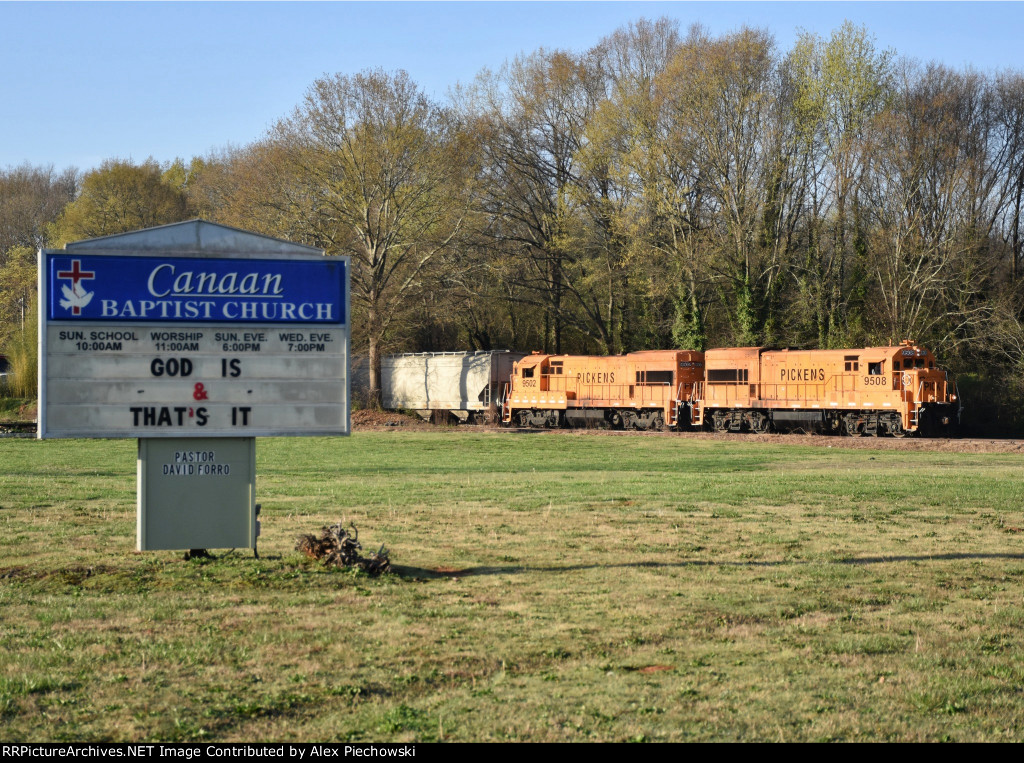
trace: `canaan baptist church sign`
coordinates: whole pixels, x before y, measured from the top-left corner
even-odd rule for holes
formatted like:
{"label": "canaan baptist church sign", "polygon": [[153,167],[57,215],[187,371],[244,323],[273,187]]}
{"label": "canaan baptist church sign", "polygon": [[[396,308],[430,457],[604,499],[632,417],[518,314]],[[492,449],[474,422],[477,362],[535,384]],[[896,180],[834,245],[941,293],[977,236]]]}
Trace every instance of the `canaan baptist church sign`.
{"label": "canaan baptist church sign", "polygon": [[[48,271],[51,297],[48,316],[50,320],[121,321],[304,323],[328,324],[339,322],[338,311],[343,308],[336,278],[321,279],[325,269],[323,261],[240,261],[228,259],[211,259],[199,262],[183,258],[162,258],[155,263],[152,258],[125,256],[112,260],[109,256],[50,254]],[[327,263],[328,268],[344,270],[338,263]],[[97,286],[101,287],[102,295],[95,299]]]}
{"label": "canaan baptist church sign", "polygon": [[74,243],[63,249],[40,253],[40,437],[132,437],[330,435],[348,434],[348,259],[324,257],[322,251],[201,221],[195,221]]}
{"label": "canaan baptist church sign", "polygon": [[349,338],[349,259],[324,256],[321,250],[198,220],[67,244],[63,250],[42,250],[39,259],[40,302],[39,438],[138,438],[138,549],[256,548],[259,526],[255,496],[255,436],[348,435],[350,427]]}

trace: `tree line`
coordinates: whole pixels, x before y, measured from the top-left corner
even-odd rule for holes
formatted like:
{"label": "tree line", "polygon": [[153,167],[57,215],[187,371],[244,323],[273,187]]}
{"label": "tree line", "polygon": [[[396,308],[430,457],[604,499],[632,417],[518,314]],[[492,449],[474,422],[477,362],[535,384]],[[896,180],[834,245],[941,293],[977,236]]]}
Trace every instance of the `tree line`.
{"label": "tree line", "polygon": [[988,73],[908,60],[878,47],[867,29],[847,22],[826,38],[805,32],[784,52],[764,29],[744,28],[721,36],[661,18],[620,27],[588,51],[536,50],[454,87],[443,103],[429,98],[406,73],[377,70],[320,77],[297,104],[256,142],[165,165],[111,159],[87,174],[26,166],[0,171],[0,343],[17,335],[24,305],[35,289],[34,251],[41,246],[199,217],[323,248],[328,254],[352,257],[353,345],[369,356],[371,397],[378,395],[380,357],[385,352],[498,348],[606,354],[653,348],[767,345],[831,348],[880,345],[912,339],[929,346],[958,377],[973,418],[988,432],[1020,430],[1024,383],[1024,220],[1024,74],[1012,70]]}

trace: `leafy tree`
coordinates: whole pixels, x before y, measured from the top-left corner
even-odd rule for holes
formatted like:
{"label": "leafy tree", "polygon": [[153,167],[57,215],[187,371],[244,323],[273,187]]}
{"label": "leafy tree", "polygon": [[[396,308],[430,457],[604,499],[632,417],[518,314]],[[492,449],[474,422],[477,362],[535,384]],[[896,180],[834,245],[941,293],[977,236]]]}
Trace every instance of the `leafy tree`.
{"label": "leafy tree", "polygon": [[813,305],[819,347],[839,346],[847,340],[846,332],[855,252],[863,235],[860,190],[872,167],[865,146],[874,118],[888,107],[892,94],[894,52],[878,50],[867,29],[847,21],[826,40],[812,33],[801,34],[789,60],[795,92],[794,110],[797,130],[806,142],[812,211],[802,282]]}
{"label": "leafy tree", "polygon": [[113,159],[104,161],[99,168],[86,174],[83,179],[79,196],[67,206],[49,231],[52,246],[61,246],[70,241],[119,233],[181,221],[190,217],[186,196],[183,190],[165,181],[160,165],[152,158],[137,166],[130,161]]}
{"label": "leafy tree", "polygon": [[291,200],[300,194],[290,189],[297,182],[284,146],[266,137],[244,147],[231,147],[202,159],[193,160],[186,187],[190,206],[200,218],[301,243],[315,244],[301,214]]}
{"label": "leafy tree", "polygon": [[37,278],[36,249],[28,246],[21,246],[10,249],[6,260],[0,267],[0,346],[4,345],[13,337],[24,330],[27,324],[35,321],[37,317],[30,306],[36,291]]}
{"label": "leafy tree", "polygon": [[[877,45],[866,29],[847,22],[825,37],[802,32],[792,50],[779,52],[768,32],[749,28],[717,37],[697,26],[681,37],[675,22],[663,19],[624,25],[587,52],[536,50],[456,91],[450,109],[429,101],[404,73],[367,72],[318,79],[297,109],[258,142],[152,171],[153,181],[201,216],[352,256],[353,341],[370,349],[374,388],[382,349],[411,350],[510,347],[561,352],[614,352],[668,344],[696,348],[729,343],[784,343],[837,347],[908,337],[927,341],[958,364],[994,363],[991,379],[1007,378],[1019,360],[1024,293],[1024,76],[1012,71],[992,74],[904,64]],[[88,218],[108,220],[105,206],[93,204]],[[62,223],[72,224],[85,201],[73,204]],[[987,351],[985,332],[999,340],[999,350]],[[74,237],[111,232],[74,229]]]}
{"label": "leafy tree", "polygon": [[11,367],[5,390],[15,397],[35,397],[37,385],[36,373],[38,353],[37,342],[36,286],[37,280],[36,250],[27,246],[10,249],[8,258],[0,267],[0,336],[0,354],[6,355]]}
{"label": "leafy tree", "polygon": [[[781,209],[788,208],[787,182],[793,142],[787,128],[772,37],[762,30],[744,29],[715,41],[698,36],[684,44],[661,80],[663,106],[673,134],[675,165],[690,163],[706,204],[702,210],[703,244],[711,250],[702,258],[721,288],[733,327],[734,340],[744,345],[770,341],[776,301],[788,255],[783,234]],[[694,327],[692,292],[689,300],[682,300],[681,324]]]}
{"label": "leafy tree", "polygon": [[665,346],[670,341],[674,272],[654,242],[653,223],[647,195],[654,181],[659,150],[657,83],[680,46],[677,22],[664,18],[652,22],[642,19],[606,36],[590,53],[604,93],[589,120],[579,158],[580,174],[573,193],[586,220],[586,260],[592,273],[587,293],[591,323],[602,329],[604,343],[610,352]]}
{"label": "leafy tree", "polygon": [[29,314],[23,326],[11,332],[3,343],[0,343],[0,351],[7,357],[10,367],[6,388],[11,397],[25,398],[33,398],[37,396],[38,388],[37,372],[38,362],[38,324],[35,318],[36,303],[33,296],[26,307]]}

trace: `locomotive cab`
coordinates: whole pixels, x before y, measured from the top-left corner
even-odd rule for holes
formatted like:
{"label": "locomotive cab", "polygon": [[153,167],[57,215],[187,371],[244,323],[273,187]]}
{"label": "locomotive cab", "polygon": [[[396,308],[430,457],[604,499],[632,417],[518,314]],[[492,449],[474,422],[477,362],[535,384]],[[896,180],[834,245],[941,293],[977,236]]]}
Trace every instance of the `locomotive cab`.
{"label": "locomotive cab", "polygon": [[523,389],[532,389],[536,390],[547,389],[546,377],[550,368],[550,356],[535,354],[522,359],[514,365],[513,375],[518,383],[517,386]]}
{"label": "locomotive cab", "polygon": [[912,429],[927,435],[947,435],[955,433],[959,425],[961,404],[955,384],[951,384],[945,371],[939,368],[934,356],[929,350],[919,347],[908,341],[903,341],[892,359],[893,388],[900,389],[911,410],[909,418]]}
{"label": "locomotive cab", "polygon": [[564,392],[551,394],[551,378],[553,365],[559,377],[564,369],[564,362],[558,360],[552,365],[552,356],[541,354],[535,352],[514,364],[508,399],[505,403],[503,414],[503,423],[514,423],[520,426],[547,427],[558,426],[561,418],[560,411],[564,410],[566,401]]}

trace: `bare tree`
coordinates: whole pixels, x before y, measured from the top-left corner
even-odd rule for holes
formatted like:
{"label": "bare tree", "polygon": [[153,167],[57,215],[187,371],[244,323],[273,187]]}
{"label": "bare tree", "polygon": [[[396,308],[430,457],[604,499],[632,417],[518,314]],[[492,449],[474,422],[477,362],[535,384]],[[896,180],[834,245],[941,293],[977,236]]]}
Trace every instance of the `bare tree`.
{"label": "bare tree", "polygon": [[1006,153],[1006,178],[1008,182],[1005,203],[999,206],[1000,222],[1000,231],[1003,242],[1009,246],[1010,259],[1009,266],[1011,281],[1015,282],[1020,278],[1024,259],[1024,179],[1024,75],[1012,71],[1003,73],[997,77],[995,84],[998,102],[998,131]]}
{"label": "bare tree", "polygon": [[393,323],[410,304],[413,295],[431,284],[426,274],[451,247],[464,222],[468,206],[467,179],[472,176],[470,156],[458,130],[453,130],[444,110],[430,101],[403,71],[390,74],[376,69],[353,76],[336,75],[316,80],[292,116],[280,122],[271,133],[268,150],[280,152],[279,169],[285,174],[276,185],[278,211],[307,241],[323,247],[328,253],[352,256],[352,300],[362,311],[369,351],[371,398],[379,400],[381,348]]}
{"label": "bare tree", "polygon": [[[518,283],[517,295],[543,310],[544,349],[561,352],[564,329],[572,324],[587,330],[587,320],[580,320],[578,295],[586,288],[579,283],[580,241],[581,210],[574,189],[578,187],[581,170],[579,153],[585,142],[586,128],[601,94],[600,84],[584,57],[542,50],[532,56],[520,57],[504,67],[499,76],[486,76],[478,84],[476,121],[484,167],[478,206],[486,221],[484,232],[491,239],[496,256],[511,258],[516,264],[513,274]],[[598,332],[607,337],[604,327],[596,327]]]}
{"label": "bare tree", "polygon": [[996,217],[993,212],[1002,202],[1006,145],[993,143],[992,120],[995,114],[983,79],[974,73],[959,73],[932,64],[922,70],[909,66],[902,72],[898,98],[892,109],[879,118],[871,148],[876,160],[867,188],[873,225],[871,257],[885,337],[892,341],[933,337],[949,346],[991,311],[985,296],[993,274],[993,260],[983,255]]}
{"label": "bare tree", "polygon": [[0,265],[4,262],[8,252],[15,247],[41,248],[47,245],[47,228],[74,198],[78,190],[79,176],[76,169],[71,168],[58,173],[51,167],[34,167],[26,164],[0,172]]}

